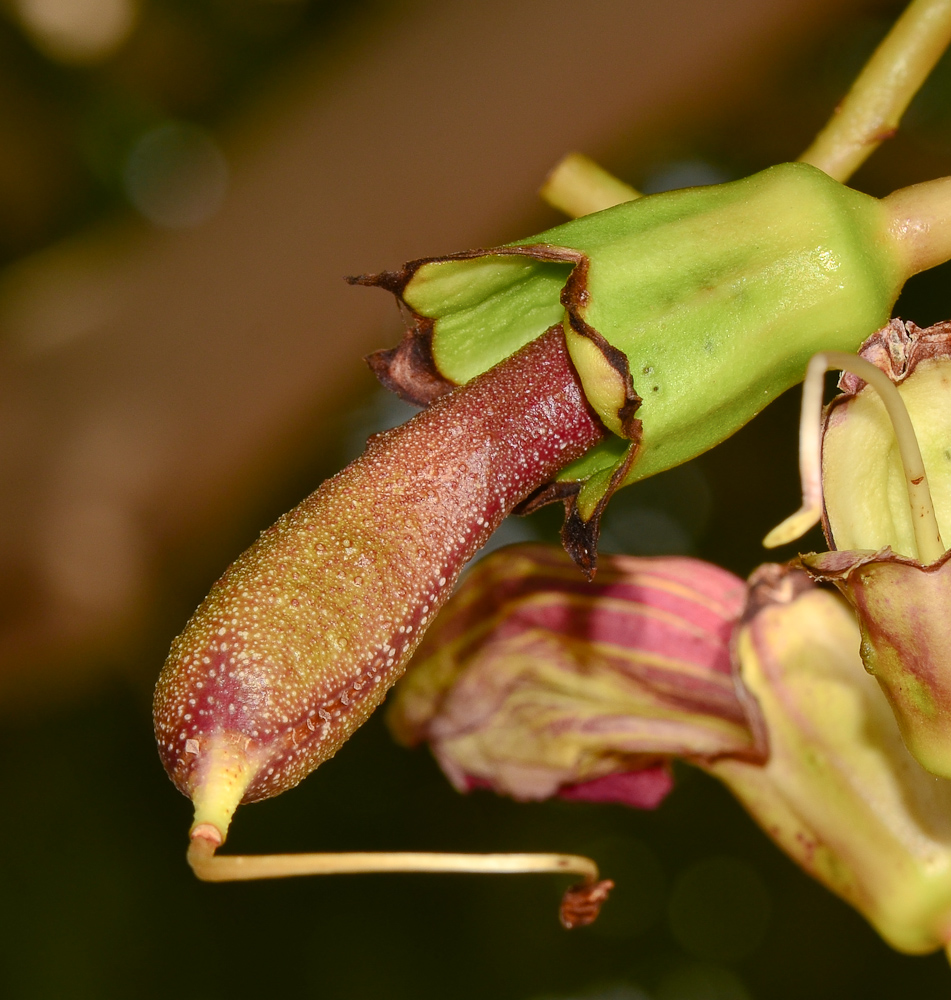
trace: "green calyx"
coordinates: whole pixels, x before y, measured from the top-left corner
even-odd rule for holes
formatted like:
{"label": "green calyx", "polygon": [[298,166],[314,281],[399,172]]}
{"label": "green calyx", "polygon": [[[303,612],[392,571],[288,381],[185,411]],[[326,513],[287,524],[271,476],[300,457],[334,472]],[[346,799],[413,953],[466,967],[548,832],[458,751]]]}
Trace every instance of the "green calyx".
{"label": "green calyx", "polygon": [[400,349],[377,356],[372,362],[386,383],[422,403],[449,386],[466,383],[557,323],[564,326],[569,351],[591,406],[613,436],[561,472],[559,498],[574,484],[574,512],[581,523],[595,521],[614,489],[689,460],[730,436],[782,392],[800,380],[809,357],[820,349],[855,350],[869,332],[884,325],[908,271],[889,233],[889,216],[882,202],[841,185],[816,168],[803,164],[783,164],[736,182],[653,195],[568,222],[531,238],[498,248],[415,262],[399,272],[356,279],[392,289],[411,311],[413,326]]}

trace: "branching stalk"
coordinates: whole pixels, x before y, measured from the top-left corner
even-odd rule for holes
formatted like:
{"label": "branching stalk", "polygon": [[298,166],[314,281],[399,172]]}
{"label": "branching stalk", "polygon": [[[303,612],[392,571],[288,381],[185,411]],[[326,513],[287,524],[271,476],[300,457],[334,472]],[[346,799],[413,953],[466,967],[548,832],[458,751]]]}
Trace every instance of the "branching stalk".
{"label": "branching stalk", "polygon": [[866,360],[844,352],[826,351],[815,355],[810,361],[804,382],[800,429],[800,471],[803,495],[801,508],[768,533],[763,542],[764,546],[771,548],[794,541],[820,521],[822,507],[821,466],[823,376],[829,368],[849,371],[865,381],[879,394],[894,429],[905,476],[919,561],[925,564],[934,563],[945,551],[935,516],[932,498],[917,438],[907,409],[896,386],[884,372]]}
{"label": "branching stalk", "polygon": [[551,206],[575,218],[606,209],[639,198],[641,193],[615,177],[587,156],[579,153],[571,153],[564,157],[552,170],[539,192],[540,196]]}
{"label": "branching stalk", "polygon": [[880,144],[894,134],[907,107],[951,41],[951,0],[913,0],[869,60],[829,122],[799,159],[818,167],[839,181],[846,182]]}
{"label": "branching stalk", "polygon": [[885,198],[882,203],[889,215],[888,232],[903,257],[906,272],[909,276],[934,267],[951,258],[951,177],[943,177],[897,190]]}

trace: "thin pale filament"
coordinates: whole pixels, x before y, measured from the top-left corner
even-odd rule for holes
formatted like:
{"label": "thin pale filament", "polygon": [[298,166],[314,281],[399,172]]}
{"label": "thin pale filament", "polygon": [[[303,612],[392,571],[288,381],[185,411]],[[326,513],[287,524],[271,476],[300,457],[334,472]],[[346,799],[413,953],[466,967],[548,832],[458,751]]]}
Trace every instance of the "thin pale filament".
{"label": "thin pale filament", "polygon": [[197,877],[205,881],[233,881],[313,875],[395,872],[518,873],[556,873],[580,875],[588,884],[599,880],[598,868],[594,861],[585,857],[567,854],[467,854],[416,852],[355,852],[234,856],[216,856],[217,843],[199,835],[192,837],[188,851],[188,862]]}
{"label": "thin pale filament", "polygon": [[641,196],[638,191],[612,175],[594,161],[580,153],[571,153],[564,157],[552,170],[539,192],[540,196],[551,206],[574,218],[579,217],[637,199]]}
{"label": "thin pale filament", "polygon": [[880,144],[894,134],[907,107],[951,41],[951,0],[913,0],[869,60],[830,120],[799,160],[818,167],[837,180],[845,182]]}
{"label": "thin pale filament", "polygon": [[763,541],[764,546],[771,548],[794,541],[820,521],[822,507],[821,468],[823,376],[828,369],[850,371],[874,388],[881,398],[894,429],[905,476],[919,561],[927,565],[935,561],[945,552],[938,527],[923,461],[911,419],[896,386],[886,374],[865,359],[844,352],[828,351],[815,355],[809,362],[803,388],[803,398],[800,425],[800,472],[803,495],[801,508],[772,530]]}

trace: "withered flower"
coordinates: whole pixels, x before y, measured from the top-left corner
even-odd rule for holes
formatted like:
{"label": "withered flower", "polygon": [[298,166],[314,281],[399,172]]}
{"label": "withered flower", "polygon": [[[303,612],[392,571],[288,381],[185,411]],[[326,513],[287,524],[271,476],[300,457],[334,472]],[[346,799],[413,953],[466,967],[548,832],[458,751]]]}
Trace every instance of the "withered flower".
{"label": "withered flower", "polygon": [[747,585],[723,570],[692,559],[605,557],[596,586],[577,582],[565,554],[540,544],[499,550],[476,567],[441,614],[397,690],[389,721],[402,742],[428,742],[445,772],[462,792],[481,786],[525,800],[558,796],[654,807],[668,789],[658,781],[658,765],[678,755],[721,779],[765,830],[804,870],[860,911],[893,947],[913,954],[934,951],[951,943],[951,783],[929,776],[906,750],[893,715],[876,684],[861,668],[858,625],[846,602],[796,567],[762,566]]}
{"label": "withered flower", "polygon": [[481,785],[522,800],[560,796],[655,807],[671,787],[666,761],[675,756],[705,763],[727,755],[762,761],[766,755],[763,728],[755,705],[733,678],[729,636],[745,602],[745,583],[726,571],[690,558],[603,557],[596,583],[584,583],[564,552],[544,545],[520,545],[495,552],[475,568],[429,632],[389,711],[390,726],[403,743],[428,742],[448,777],[462,792]]}

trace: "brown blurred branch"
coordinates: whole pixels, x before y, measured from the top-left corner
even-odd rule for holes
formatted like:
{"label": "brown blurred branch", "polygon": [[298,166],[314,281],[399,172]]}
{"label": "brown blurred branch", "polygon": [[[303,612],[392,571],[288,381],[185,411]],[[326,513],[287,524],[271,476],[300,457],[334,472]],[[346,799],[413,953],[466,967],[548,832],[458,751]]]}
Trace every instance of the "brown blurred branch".
{"label": "brown blurred branch", "polygon": [[386,298],[344,285],[341,276],[390,266],[418,255],[514,238],[513,220],[530,219],[535,191],[549,168],[570,148],[598,154],[680,112],[729,100],[754,83],[776,53],[853,0],[679,0],[666,4],[609,0],[583,7],[565,0],[513,4],[502,0],[460,4],[418,3],[366,27],[331,68],[301,66],[221,138],[232,165],[232,186],[220,214],[197,230],[168,235],[127,219],[86,234],[10,269],[0,284],[0,568],[0,693],[46,691],[46,680],[60,684],[77,648],[99,651],[126,640],[143,623],[165,553],[214,530],[220,511],[255,503],[254,472],[290,461],[285,444],[303,425],[345,404],[349,392],[367,381],[359,356],[396,339],[397,323]]}

